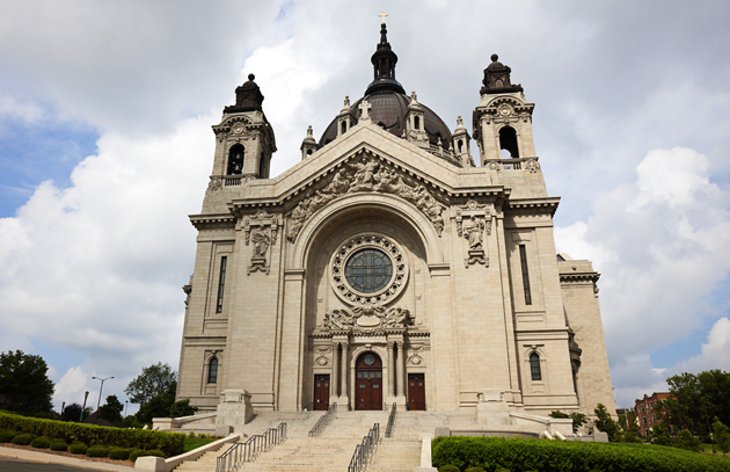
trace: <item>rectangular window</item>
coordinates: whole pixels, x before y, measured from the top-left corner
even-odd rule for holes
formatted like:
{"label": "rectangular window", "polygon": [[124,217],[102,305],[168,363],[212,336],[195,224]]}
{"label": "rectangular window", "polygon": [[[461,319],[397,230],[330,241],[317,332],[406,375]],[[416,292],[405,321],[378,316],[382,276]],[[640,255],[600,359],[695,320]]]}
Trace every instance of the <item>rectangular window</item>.
{"label": "rectangular window", "polygon": [[216,307],[216,313],[222,313],[223,309],[223,304],[225,284],[226,271],[227,261],[227,256],[222,256],[220,262],[219,280],[218,287]]}
{"label": "rectangular window", "polygon": [[520,259],[522,275],[525,303],[527,305],[531,305],[532,303],[529,276],[527,260],[526,249],[525,245],[521,244],[519,247]]}

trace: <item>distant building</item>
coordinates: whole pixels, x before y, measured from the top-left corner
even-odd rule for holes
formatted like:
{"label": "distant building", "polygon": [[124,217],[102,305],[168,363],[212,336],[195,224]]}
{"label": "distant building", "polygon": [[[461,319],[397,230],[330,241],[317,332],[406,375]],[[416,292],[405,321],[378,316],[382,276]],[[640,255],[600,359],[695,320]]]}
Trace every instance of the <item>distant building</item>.
{"label": "distant building", "polygon": [[667,392],[655,392],[650,396],[644,395],[644,398],[635,400],[635,406],[634,410],[640,433],[643,436],[647,436],[649,432],[654,426],[662,423],[663,421],[657,410],[658,402],[669,398],[671,394]]}

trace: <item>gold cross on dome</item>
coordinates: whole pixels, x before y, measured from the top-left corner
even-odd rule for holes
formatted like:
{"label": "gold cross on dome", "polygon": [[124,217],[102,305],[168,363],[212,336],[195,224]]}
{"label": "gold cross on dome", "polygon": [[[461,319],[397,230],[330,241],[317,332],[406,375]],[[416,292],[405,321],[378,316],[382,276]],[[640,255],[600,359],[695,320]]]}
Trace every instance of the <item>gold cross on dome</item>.
{"label": "gold cross on dome", "polygon": [[381,24],[385,24],[385,19],[388,15],[389,16],[386,12],[382,12],[378,14],[379,18],[380,16]]}

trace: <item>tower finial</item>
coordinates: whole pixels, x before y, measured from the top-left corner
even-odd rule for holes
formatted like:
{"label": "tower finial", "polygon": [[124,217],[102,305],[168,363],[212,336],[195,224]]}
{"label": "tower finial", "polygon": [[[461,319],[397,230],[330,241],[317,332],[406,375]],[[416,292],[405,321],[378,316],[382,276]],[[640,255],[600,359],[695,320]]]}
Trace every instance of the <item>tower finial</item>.
{"label": "tower finial", "polygon": [[366,91],[366,96],[377,91],[385,91],[389,90],[399,93],[405,94],[405,91],[400,83],[395,80],[395,66],[398,59],[387,39],[387,27],[385,23],[385,18],[388,14],[383,12],[379,14],[381,20],[380,31],[380,41],[376,46],[376,50],[371,59],[374,69],[374,79],[368,87]]}
{"label": "tower finial", "polygon": [[379,16],[380,17],[381,25],[383,25],[386,23],[385,19],[388,15],[389,17],[388,13],[384,12],[379,13],[378,17]]}

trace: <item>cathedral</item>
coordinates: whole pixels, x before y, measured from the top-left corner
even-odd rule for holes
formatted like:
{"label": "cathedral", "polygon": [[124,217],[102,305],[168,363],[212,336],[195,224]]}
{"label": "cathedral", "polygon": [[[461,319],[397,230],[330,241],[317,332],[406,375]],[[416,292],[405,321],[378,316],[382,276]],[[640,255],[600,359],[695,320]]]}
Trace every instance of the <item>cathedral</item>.
{"label": "cathedral", "polygon": [[280,175],[270,178],[270,162],[277,148],[274,131],[263,110],[264,96],[253,75],[235,91],[235,104],[224,108],[221,122],[213,127],[215,142],[211,176],[200,213],[189,217],[198,233],[194,271],[188,284],[177,397],[233,423],[267,411],[295,412],[327,409],[331,405],[347,410],[380,410],[477,411],[480,403],[492,400],[508,410],[543,416],[554,410],[591,414],[598,402],[615,409],[599,308],[597,274],[590,262],[556,253],[552,223],[560,198],[548,194],[542,170],[551,160],[537,158],[532,131],[533,104],[527,100],[522,85],[512,84],[511,69],[492,55],[475,98],[471,131],[459,116],[452,131],[443,120],[396,79],[397,54],[391,49],[384,22],[372,61],[374,76],[359,100],[347,98],[317,141],[310,126],[300,147],[301,161]]}

